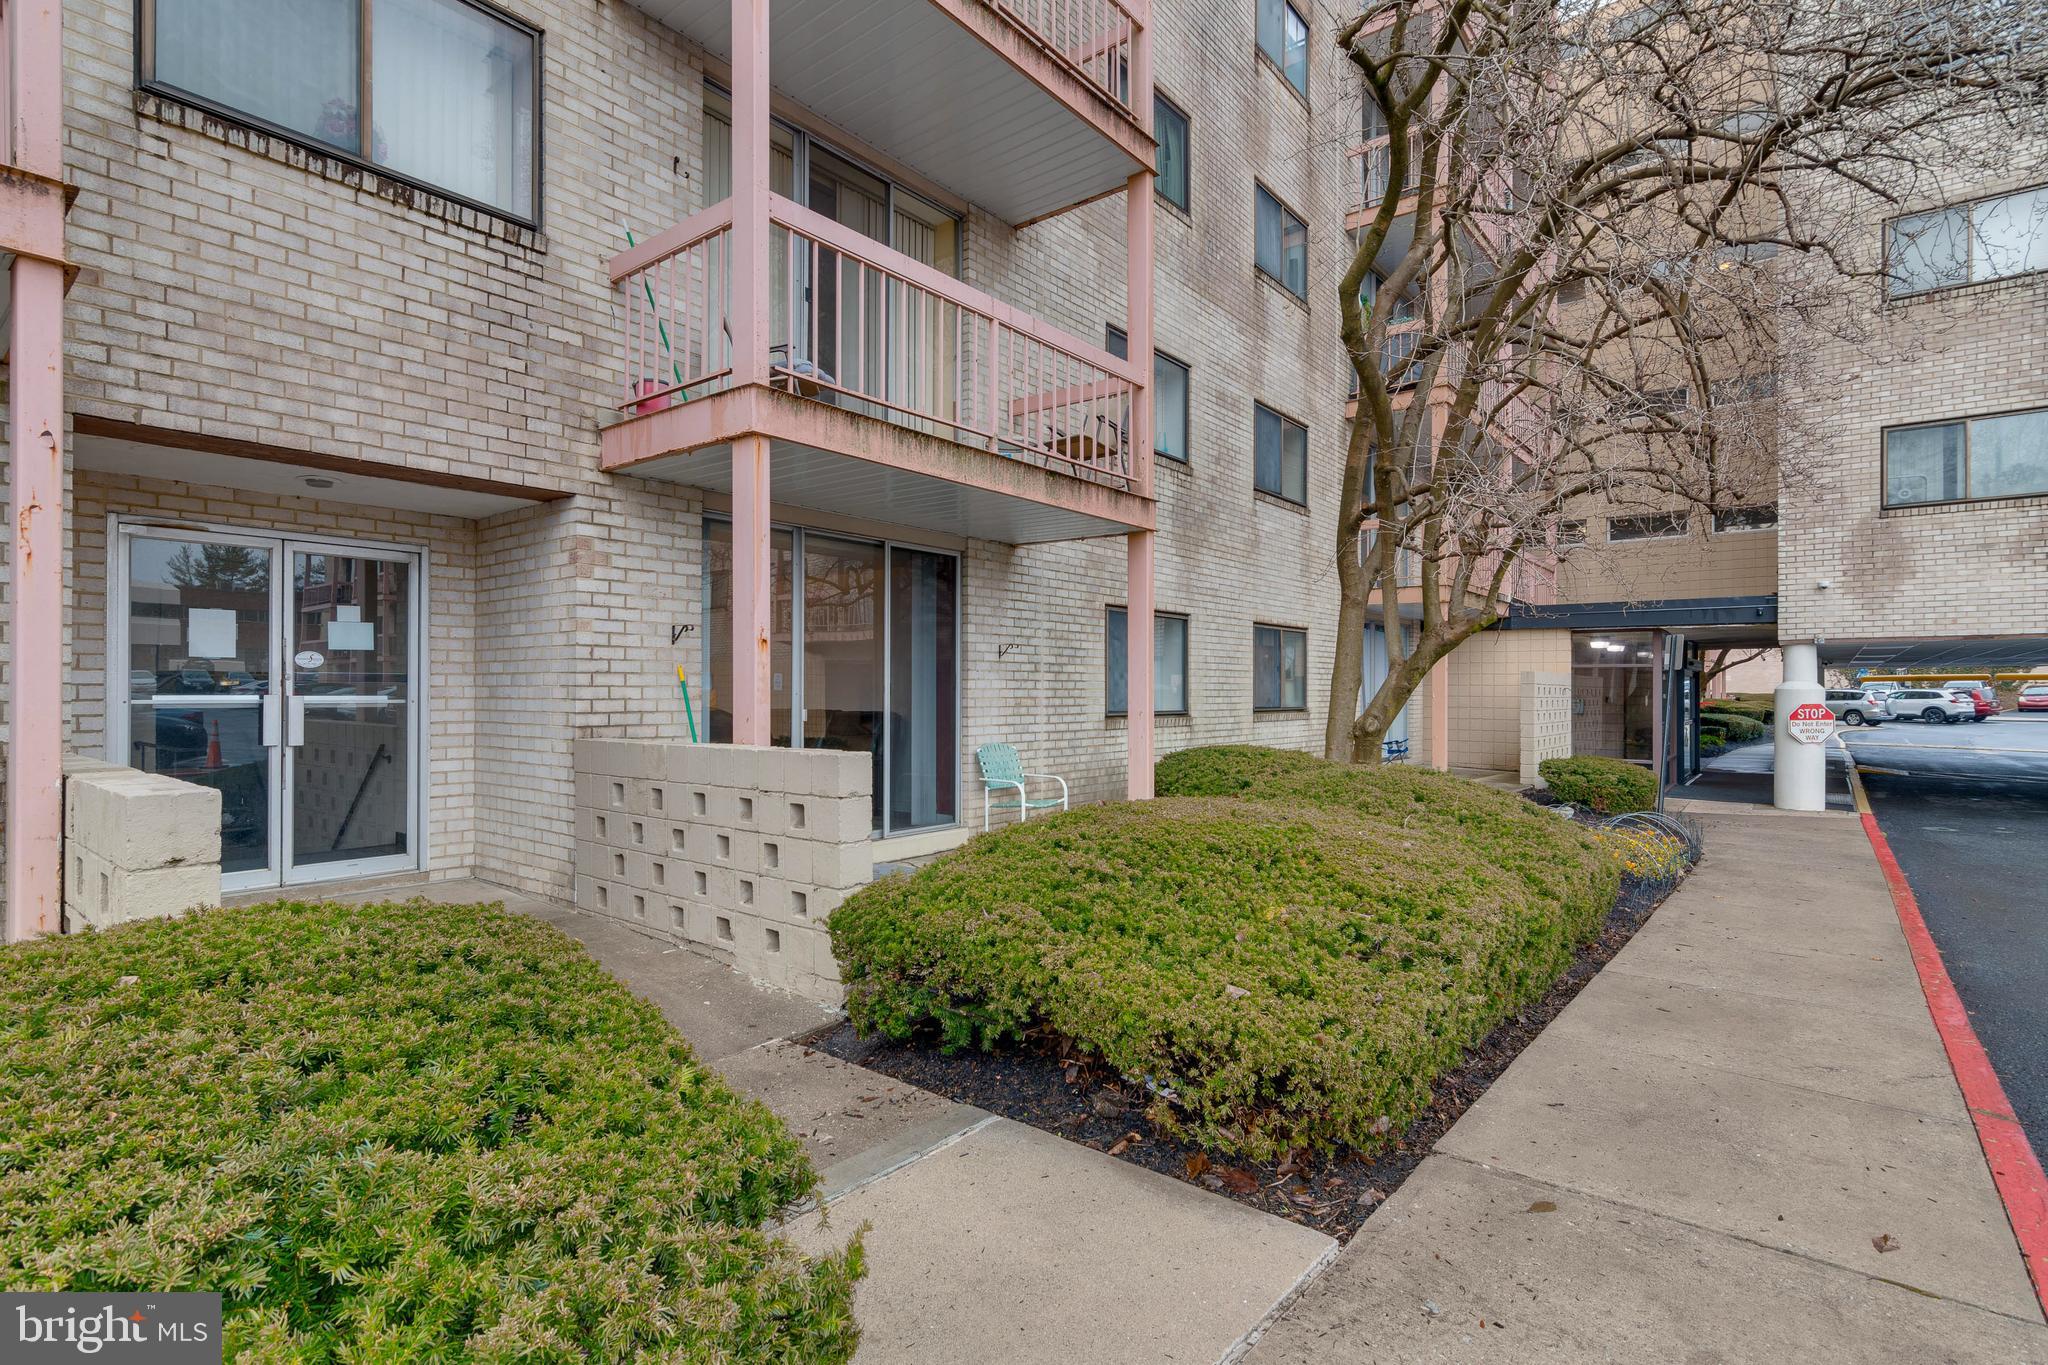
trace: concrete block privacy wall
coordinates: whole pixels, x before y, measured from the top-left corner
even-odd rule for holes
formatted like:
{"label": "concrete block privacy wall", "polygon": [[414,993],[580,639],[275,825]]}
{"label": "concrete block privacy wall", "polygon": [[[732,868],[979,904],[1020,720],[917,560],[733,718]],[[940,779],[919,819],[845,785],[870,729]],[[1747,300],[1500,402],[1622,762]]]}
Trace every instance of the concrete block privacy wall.
{"label": "concrete block privacy wall", "polygon": [[1521,751],[1519,777],[1524,786],[1541,786],[1539,764],[1546,759],[1571,757],[1572,751],[1572,679],[1569,673],[1543,673],[1525,670],[1521,675]]}
{"label": "concrete block privacy wall", "polygon": [[67,755],[64,767],[64,928],[69,932],[173,915],[220,905],[220,791],[78,755]]}
{"label": "concrete block privacy wall", "polygon": [[579,740],[575,742],[576,903],[582,910],[603,914],[675,941],[713,950],[750,978],[836,1006],[843,997],[825,923],[848,893],[872,879],[872,758],[867,752],[621,740]]}

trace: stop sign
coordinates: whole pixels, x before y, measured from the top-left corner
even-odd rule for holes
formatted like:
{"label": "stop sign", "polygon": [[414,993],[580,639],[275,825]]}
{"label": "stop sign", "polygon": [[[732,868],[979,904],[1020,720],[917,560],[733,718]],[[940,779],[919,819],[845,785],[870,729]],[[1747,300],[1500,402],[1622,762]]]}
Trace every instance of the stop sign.
{"label": "stop sign", "polygon": [[1825,742],[1834,729],[1834,716],[1821,702],[1806,702],[1794,707],[1786,716],[1787,732],[1798,742],[1809,744],[1820,744]]}

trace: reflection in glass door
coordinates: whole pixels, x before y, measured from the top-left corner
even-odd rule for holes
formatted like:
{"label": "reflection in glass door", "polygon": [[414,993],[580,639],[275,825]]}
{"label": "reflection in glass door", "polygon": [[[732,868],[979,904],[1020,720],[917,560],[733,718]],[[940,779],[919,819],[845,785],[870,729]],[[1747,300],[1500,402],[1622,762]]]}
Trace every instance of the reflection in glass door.
{"label": "reflection in glass door", "polygon": [[361,874],[412,865],[412,760],[416,702],[413,673],[413,567],[409,557],[382,557],[327,548],[294,547],[291,552],[291,605],[285,649],[288,665],[287,717],[289,880]]}
{"label": "reflection in glass door", "polygon": [[110,613],[109,758],[216,790],[222,795],[222,886],[229,891],[417,867],[419,698],[415,669],[421,590],[416,554],[266,536],[117,524],[113,572],[123,603]]}
{"label": "reflection in glass door", "polygon": [[278,545],[264,540],[163,530],[126,536],[122,611],[109,693],[126,701],[110,709],[114,761],[218,790],[222,800],[222,874],[228,889],[275,882],[279,863],[275,809],[277,788],[274,589],[277,579]]}
{"label": "reflection in glass door", "polygon": [[[793,707],[803,747],[863,751],[872,755],[873,830],[885,836],[958,823],[959,561],[956,555],[799,529],[775,528],[772,533],[774,587],[771,743],[780,746],[793,742],[788,717]],[[732,531],[729,522],[705,519],[706,592],[704,606],[705,732],[713,743],[732,740]],[[798,565],[802,591],[794,591]]]}

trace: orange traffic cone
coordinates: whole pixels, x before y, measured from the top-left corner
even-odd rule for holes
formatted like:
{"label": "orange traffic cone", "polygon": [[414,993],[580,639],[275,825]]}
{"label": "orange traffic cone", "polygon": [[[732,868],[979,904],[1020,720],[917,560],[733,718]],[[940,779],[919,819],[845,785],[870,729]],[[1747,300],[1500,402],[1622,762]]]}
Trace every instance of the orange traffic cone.
{"label": "orange traffic cone", "polygon": [[208,769],[218,769],[224,766],[220,737],[220,722],[216,719],[211,722],[211,731],[207,751],[206,761]]}

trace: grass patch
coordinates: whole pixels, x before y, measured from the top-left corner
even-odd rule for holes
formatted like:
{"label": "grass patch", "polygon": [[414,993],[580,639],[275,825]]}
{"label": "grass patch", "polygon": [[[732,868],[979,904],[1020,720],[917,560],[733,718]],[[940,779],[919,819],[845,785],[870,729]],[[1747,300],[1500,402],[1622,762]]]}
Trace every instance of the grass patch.
{"label": "grass patch", "polygon": [[1576,756],[1543,760],[1537,769],[1546,787],[1561,801],[1587,806],[1600,813],[1613,814],[1649,810],[1655,806],[1657,797],[1656,778],[1649,768],[1606,756]]}
{"label": "grass patch", "polygon": [[1158,801],[1099,805],[985,834],[913,875],[879,882],[850,897],[830,921],[856,1027],[898,1039],[935,1035],[946,1049],[989,1048],[1050,1028],[1153,1090],[1149,1116],[1164,1130],[1218,1150],[1264,1158],[1297,1146],[1374,1148],[1429,1104],[1431,1082],[1505,1017],[1544,993],[1615,901],[1618,871],[1580,829],[1516,797],[1442,774],[1403,767],[1366,770],[1268,750],[1229,747],[1175,755],[1158,766]]}
{"label": "grass patch", "polygon": [[207,912],[95,934],[14,945],[0,952],[0,1278],[6,1290],[221,1290],[229,1357],[284,1361],[845,1360],[857,1339],[849,1308],[860,1248],[813,1261],[759,1230],[769,1216],[812,1191],[817,1179],[798,1142],[764,1106],[734,1094],[663,1019],[551,926],[490,907],[412,904],[359,907],[292,903]]}

